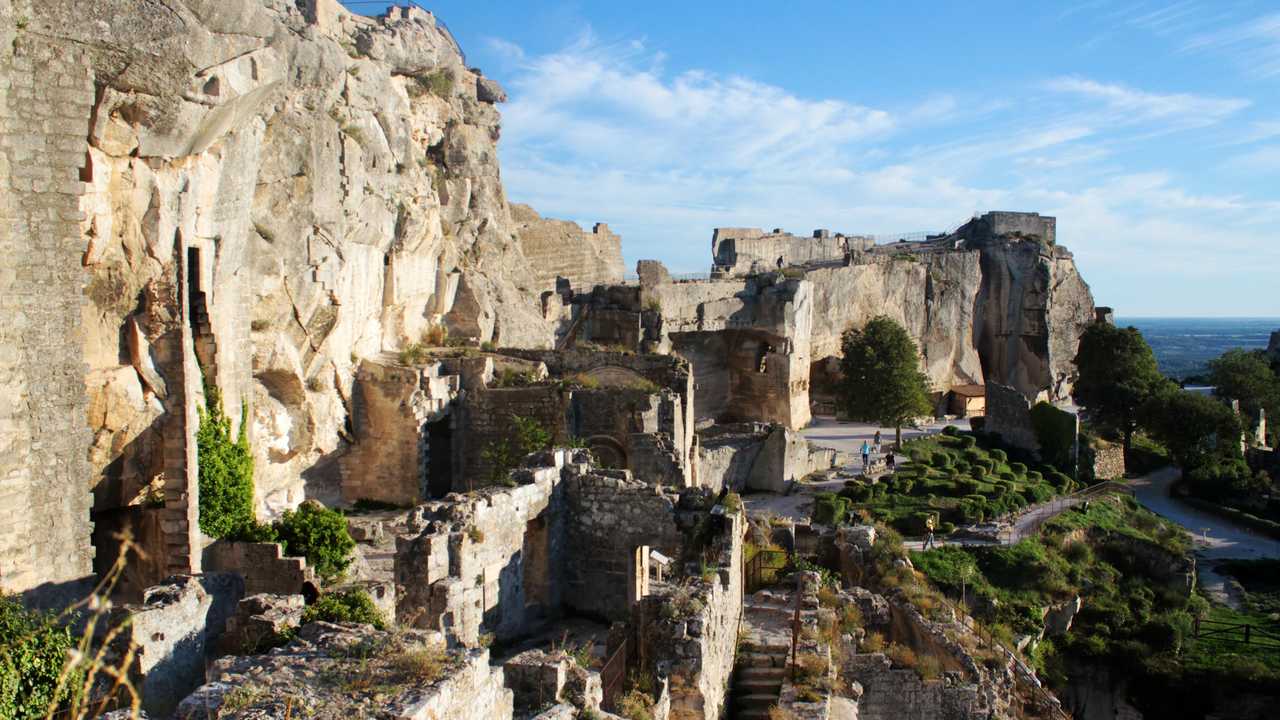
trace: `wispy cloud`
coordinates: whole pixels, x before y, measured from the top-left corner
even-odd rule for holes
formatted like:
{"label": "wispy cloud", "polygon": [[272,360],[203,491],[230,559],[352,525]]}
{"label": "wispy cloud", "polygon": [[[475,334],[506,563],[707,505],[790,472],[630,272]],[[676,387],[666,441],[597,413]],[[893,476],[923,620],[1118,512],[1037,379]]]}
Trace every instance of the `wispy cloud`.
{"label": "wispy cloud", "polygon": [[1221,98],[1185,93],[1163,94],[1143,91],[1117,84],[1109,84],[1079,77],[1061,77],[1048,82],[1047,87],[1051,90],[1098,102],[1118,113],[1120,117],[1136,121],[1166,121],[1177,127],[1199,127],[1214,124],[1246,108],[1251,104],[1249,100],[1237,98]]}
{"label": "wispy cloud", "polygon": [[1218,49],[1232,53],[1248,74],[1265,79],[1280,76],[1280,13],[1273,13],[1221,29],[1197,35],[1186,42],[1184,47],[1188,50]]}
{"label": "wispy cloud", "polygon": [[[799,233],[820,226],[851,232],[935,230],[954,225],[976,211],[999,208],[1035,210],[1059,216],[1059,236],[1073,251],[1103,300],[1131,310],[1148,298],[1125,279],[1134,267],[1164,272],[1170,282],[1196,286],[1195,279],[1239,271],[1218,248],[1250,250],[1250,273],[1280,272],[1280,251],[1261,237],[1280,221],[1280,204],[1258,202],[1235,194],[1194,191],[1178,173],[1156,166],[1130,164],[1131,152],[1172,132],[1224,133],[1250,103],[1246,100],[1181,92],[1159,92],[1082,77],[1057,77],[1005,98],[968,97],[962,90],[932,93],[892,108],[800,94],[746,77],[702,71],[667,72],[665,58],[640,43],[601,44],[586,34],[562,51],[539,56],[503,45],[503,56],[515,65],[507,80],[512,99],[503,109],[503,176],[511,199],[532,204],[546,214],[585,222],[605,220],[622,233],[627,258],[660,257],[675,271],[703,270],[709,262],[707,241],[714,226],[783,227]],[[1252,129],[1261,136],[1274,128],[1260,121]]]}

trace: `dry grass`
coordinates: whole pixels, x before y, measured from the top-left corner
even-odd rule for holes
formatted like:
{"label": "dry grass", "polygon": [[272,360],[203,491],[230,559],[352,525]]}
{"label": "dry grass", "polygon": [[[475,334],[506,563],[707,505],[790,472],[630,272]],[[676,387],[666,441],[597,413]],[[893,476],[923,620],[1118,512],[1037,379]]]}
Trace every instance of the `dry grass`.
{"label": "dry grass", "polygon": [[443,648],[427,646],[416,646],[402,649],[392,654],[388,659],[389,665],[402,682],[432,683],[441,678],[448,665],[448,655]]}

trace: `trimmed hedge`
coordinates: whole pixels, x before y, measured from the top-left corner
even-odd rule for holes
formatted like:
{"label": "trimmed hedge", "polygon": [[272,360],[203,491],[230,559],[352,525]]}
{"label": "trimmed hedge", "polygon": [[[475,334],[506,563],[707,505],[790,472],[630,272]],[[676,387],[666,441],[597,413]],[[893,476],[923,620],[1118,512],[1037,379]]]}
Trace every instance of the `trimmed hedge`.
{"label": "trimmed hedge", "polygon": [[[838,525],[844,520],[848,510],[849,499],[830,493],[820,493],[815,496],[815,500],[812,519],[815,524]],[[882,487],[881,484],[875,487]]]}

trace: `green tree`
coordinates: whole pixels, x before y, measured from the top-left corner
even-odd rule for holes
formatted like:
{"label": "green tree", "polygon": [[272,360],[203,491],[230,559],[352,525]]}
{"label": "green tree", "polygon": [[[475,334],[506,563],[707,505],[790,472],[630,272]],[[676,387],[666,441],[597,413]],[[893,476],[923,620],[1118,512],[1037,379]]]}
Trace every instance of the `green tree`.
{"label": "green tree", "polygon": [[1273,370],[1264,350],[1249,351],[1233,348],[1210,362],[1208,380],[1214,387],[1214,394],[1221,398],[1239,400],[1242,411],[1250,418],[1256,418],[1259,409],[1265,409],[1270,418],[1280,417],[1280,380]]}
{"label": "green tree", "polygon": [[255,522],[253,498],[253,477],[254,463],[247,436],[247,407],[243,410],[238,434],[233,441],[230,420],[224,413],[220,390],[210,382],[205,388],[207,408],[200,408],[197,435],[199,510],[199,528],[207,535],[218,538],[230,535]]}
{"label": "green tree", "polygon": [[846,414],[853,419],[877,423],[896,429],[896,446],[901,447],[901,426],[913,418],[931,412],[928,396],[930,385],[928,378],[920,369],[920,359],[915,342],[901,325],[886,316],[878,316],[859,329],[846,329],[842,339],[841,378],[837,386],[837,400]]}
{"label": "green tree", "polygon": [[1228,405],[1205,395],[1175,388],[1166,389],[1145,402],[1138,413],[1142,427],[1168,449],[1175,462],[1185,470],[1191,470],[1211,462],[1239,458],[1241,426],[1237,417]]}
{"label": "green tree", "polygon": [[1145,402],[1170,386],[1171,382],[1160,373],[1152,350],[1136,327],[1119,328],[1102,322],[1088,327],[1081,338],[1075,360],[1078,376],[1073,393],[1074,400],[1087,409],[1092,420],[1100,426],[1121,434],[1125,453],[1129,453],[1133,434],[1138,425],[1139,410]]}

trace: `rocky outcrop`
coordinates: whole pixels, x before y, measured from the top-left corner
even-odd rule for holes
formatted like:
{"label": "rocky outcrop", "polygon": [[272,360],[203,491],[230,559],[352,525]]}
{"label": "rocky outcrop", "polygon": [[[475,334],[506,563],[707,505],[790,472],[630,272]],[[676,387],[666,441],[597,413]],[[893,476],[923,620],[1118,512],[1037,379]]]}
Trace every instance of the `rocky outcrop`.
{"label": "rocky outcrop", "polygon": [[[55,0],[41,3],[18,2],[11,14],[22,17],[12,45],[21,54],[38,45],[74,49],[87,90],[62,86],[66,118],[58,118],[58,150],[80,166],[57,180],[81,207],[80,225],[78,282],[86,288],[81,324],[96,512],[135,506],[153,485],[163,487],[167,541],[198,545],[192,508],[194,409],[206,383],[217,384],[234,425],[244,416],[255,455],[259,509],[274,513],[308,497],[313,482],[334,481],[346,437],[356,361],[417,343],[428,330],[516,347],[548,347],[553,336],[498,173],[501,86],[467,66],[451,34],[426,10],[394,8],[377,20],[355,15],[333,0],[182,0],[171,3]],[[603,230],[597,265],[613,274],[620,262],[616,237]],[[198,570],[193,550],[168,570]]]}

